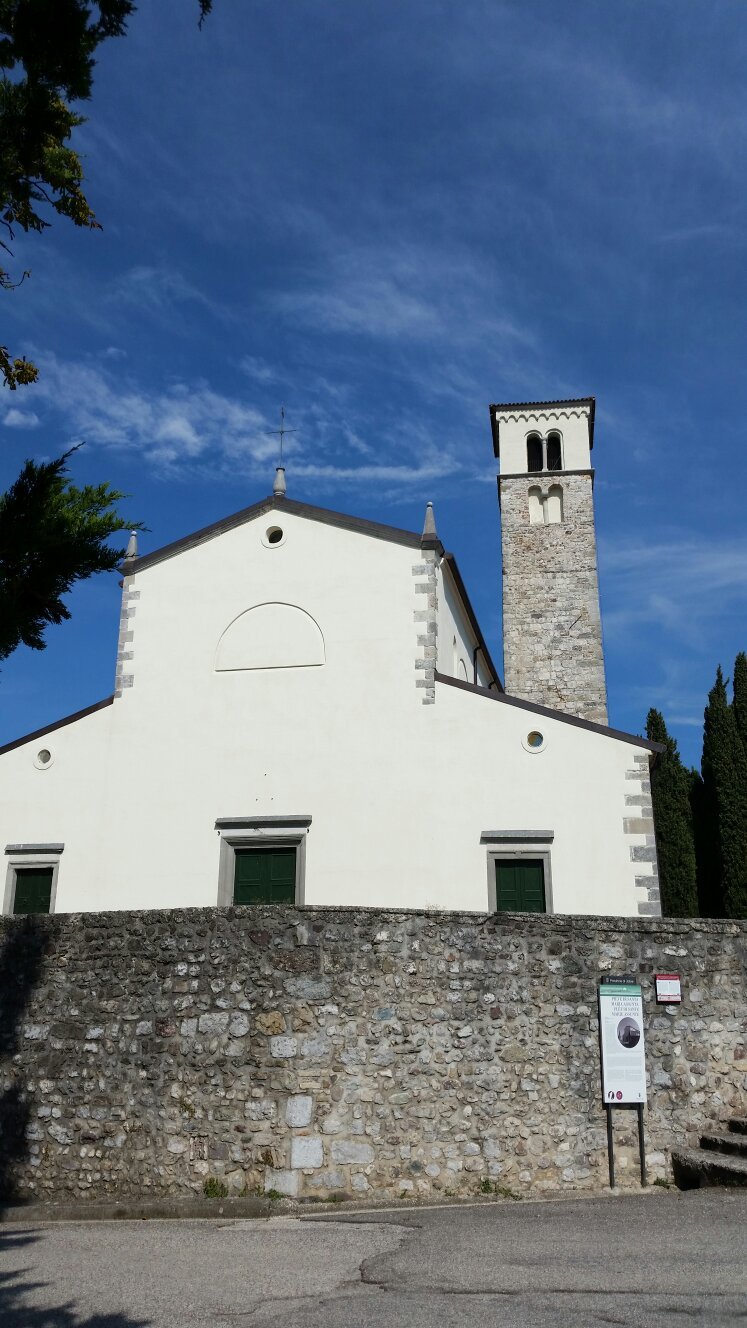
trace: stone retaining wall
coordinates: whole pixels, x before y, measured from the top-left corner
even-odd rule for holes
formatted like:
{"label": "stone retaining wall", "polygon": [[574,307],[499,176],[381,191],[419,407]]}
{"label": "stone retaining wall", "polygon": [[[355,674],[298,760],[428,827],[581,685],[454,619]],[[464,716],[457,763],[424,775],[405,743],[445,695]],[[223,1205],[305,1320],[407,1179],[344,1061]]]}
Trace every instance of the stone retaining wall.
{"label": "stone retaining wall", "polygon": [[[746,923],[677,920],[415,913],[310,908],[244,908],[73,915],[0,921],[0,1190],[38,1198],[201,1194],[206,1181],[234,1192],[270,1191],[300,1196],[474,1194],[495,1186],[522,1194],[564,1187],[598,1189],[606,1184],[605,1120],[600,1101],[596,998],[599,975],[634,972],[644,984],[650,1093],[646,1122],[651,1176],[666,1176],[671,1147],[694,1142],[699,1131],[747,1110]],[[632,1112],[616,1114],[620,1183],[637,1184]],[[685,995],[681,1008],[655,1006],[653,973],[679,970]]]}

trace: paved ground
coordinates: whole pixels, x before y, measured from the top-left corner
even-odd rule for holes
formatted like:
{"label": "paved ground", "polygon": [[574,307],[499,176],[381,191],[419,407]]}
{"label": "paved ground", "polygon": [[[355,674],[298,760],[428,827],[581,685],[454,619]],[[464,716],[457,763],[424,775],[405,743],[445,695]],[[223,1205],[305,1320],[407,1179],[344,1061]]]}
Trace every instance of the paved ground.
{"label": "paved ground", "polygon": [[249,1221],[119,1222],[0,1227],[0,1325],[4,1328],[233,1328],[268,1324],[283,1328],[450,1328],[469,1325],[503,1328],[589,1328],[611,1324],[627,1328],[747,1325],[747,1192],[697,1191],[542,1203],[514,1203]]}

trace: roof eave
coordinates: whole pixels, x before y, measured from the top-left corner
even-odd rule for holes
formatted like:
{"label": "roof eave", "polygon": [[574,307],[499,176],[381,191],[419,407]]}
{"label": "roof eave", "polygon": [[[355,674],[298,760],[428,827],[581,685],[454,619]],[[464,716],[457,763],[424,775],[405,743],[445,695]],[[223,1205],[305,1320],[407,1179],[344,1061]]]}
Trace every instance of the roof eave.
{"label": "roof eave", "polygon": [[513,696],[508,695],[504,692],[500,693],[444,675],[436,671],[435,676],[437,682],[456,687],[474,694],[518,708],[589,731],[648,750],[657,756],[664,750],[663,745],[630,733],[575,716]]}
{"label": "roof eave", "polygon": [[0,756],[35,740],[48,735],[112,704],[116,698],[112,695],[47,725],[26,734],[0,747]]}
{"label": "roof eave", "polygon": [[452,575],[465,612],[477,640],[477,644],[495,684],[499,691],[503,692],[504,688],[486,643],[459,569],[456,559],[453,553],[446,551],[443,555]]}
{"label": "roof eave", "polygon": [[[121,564],[118,570],[124,575],[131,576],[198,546],[230,530],[235,529],[272,509],[281,509],[297,516],[416,549],[423,547],[421,534],[297,501],[286,497],[271,495],[250,506],[149,553]],[[440,540],[433,547],[441,549]]]}
{"label": "roof eave", "polygon": [[542,409],[555,406],[589,406],[589,448],[593,450],[594,440],[595,410],[595,397],[590,396],[585,398],[563,399],[558,399],[546,401],[533,401],[494,403],[489,406],[494,455],[499,458],[499,428],[495,413],[500,411],[531,408]]}

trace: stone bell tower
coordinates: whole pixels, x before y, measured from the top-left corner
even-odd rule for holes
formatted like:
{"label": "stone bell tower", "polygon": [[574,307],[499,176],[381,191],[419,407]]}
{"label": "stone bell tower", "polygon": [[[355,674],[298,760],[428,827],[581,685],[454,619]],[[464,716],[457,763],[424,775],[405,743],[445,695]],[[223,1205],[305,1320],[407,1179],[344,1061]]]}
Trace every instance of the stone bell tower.
{"label": "stone bell tower", "polygon": [[573,400],[500,404],[489,407],[495,455],[501,459],[498,486],[502,536],[504,669],[506,693],[579,717],[607,724],[607,706],[598,583],[591,458],[594,434],[595,398]]}

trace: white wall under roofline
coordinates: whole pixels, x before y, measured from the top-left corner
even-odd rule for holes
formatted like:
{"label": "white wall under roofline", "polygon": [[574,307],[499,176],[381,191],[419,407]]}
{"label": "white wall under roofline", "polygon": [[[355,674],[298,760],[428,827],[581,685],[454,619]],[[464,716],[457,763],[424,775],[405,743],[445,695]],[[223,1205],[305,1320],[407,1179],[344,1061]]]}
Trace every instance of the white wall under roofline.
{"label": "white wall under roofline", "polygon": [[[305,519],[278,508],[130,577],[133,683],[110,706],[46,735],[42,744],[54,747],[54,764],[42,771],[33,763],[39,740],[21,746],[0,758],[0,835],[3,843],[64,842],[57,885],[57,912],[216,905],[221,851],[220,818],[307,816],[304,900],[309,904],[488,910],[486,832],[551,830],[553,905],[559,912],[635,915],[640,896],[624,828],[626,777],[638,748],[550,717],[541,721],[547,744],[539,755],[525,747],[526,733],[539,725],[533,712],[439,683],[434,704],[424,706],[416,685],[418,649],[417,549]],[[255,602],[295,604],[313,617],[324,637],[324,665],[215,672],[215,647],[229,623]],[[286,539],[275,548],[263,544],[264,527],[282,521]]]}
{"label": "white wall under roofline", "polygon": [[563,471],[591,469],[591,451],[589,441],[589,427],[591,407],[584,405],[575,407],[547,407],[543,409],[494,413],[499,429],[500,475],[524,474],[528,471],[527,442],[529,435],[538,432],[542,438],[552,431],[558,431],[562,438]]}

